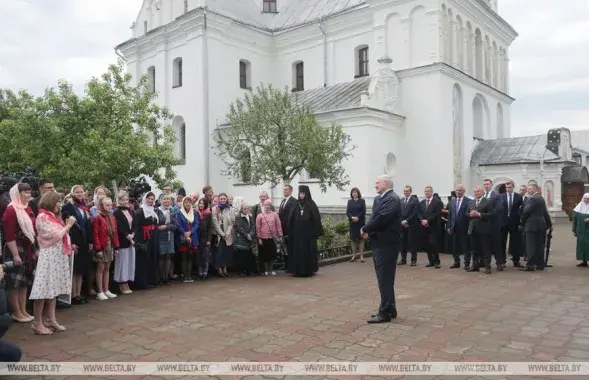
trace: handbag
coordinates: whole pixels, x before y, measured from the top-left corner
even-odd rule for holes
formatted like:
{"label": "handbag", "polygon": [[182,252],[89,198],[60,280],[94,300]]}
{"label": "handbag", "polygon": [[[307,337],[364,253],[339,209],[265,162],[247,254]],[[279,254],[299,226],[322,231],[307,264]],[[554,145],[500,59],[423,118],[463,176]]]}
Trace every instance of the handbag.
{"label": "handbag", "polygon": [[279,244],[283,241],[282,240],[280,237],[276,236],[273,235],[271,226],[269,224],[267,221],[266,217],[265,217],[262,212],[260,215],[262,215],[263,218],[269,228],[270,232],[271,233],[273,242],[278,245]]}

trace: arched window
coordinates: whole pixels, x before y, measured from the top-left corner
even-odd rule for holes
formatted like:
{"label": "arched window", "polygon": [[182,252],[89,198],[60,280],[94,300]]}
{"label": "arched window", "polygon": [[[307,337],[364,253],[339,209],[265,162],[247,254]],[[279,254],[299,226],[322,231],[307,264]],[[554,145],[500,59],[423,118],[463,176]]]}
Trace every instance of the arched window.
{"label": "arched window", "polygon": [[245,89],[251,89],[251,63],[248,61],[243,59],[239,61],[239,68],[240,88]]}
{"label": "arched window", "polygon": [[386,157],[385,168],[386,174],[390,176],[394,176],[396,173],[397,164],[396,157],[393,153],[388,153]]}
{"label": "arched window", "polygon": [[293,92],[300,91],[304,91],[304,64],[302,61],[298,61],[294,63],[293,64],[293,86],[292,90]]}
{"label": "arched window", "polygon": [[148,81],[149,89],[152,93],[156,93],[156,70],[154,66],[150,66],[147,70]]}
{"label": "arched window", "polygon": [[183,64],[182,59],[183,58],[179,57],[173,60],[173,87],[181,87],[183,82],[182,81],[182,76]]}
{"label": "arched window", "polygon": [[479,96],[475,96],[472,106],[473,120],[473,137],[477,139],[484,139],[484,125],[483,106],[482,102]]}
{"label": "arched window", "polygon": [[185,161],[186,159],[186,126],[184,122],[180,127],[179,136],[179,143],[178,141],[179,147],[179,158]]}
{"label": "arched window", "polygon": [[355,49],[356,55],[355,53],[356,70],[355,77],[361,77],[369,75],[369,47],[366,45],[361,45]]}

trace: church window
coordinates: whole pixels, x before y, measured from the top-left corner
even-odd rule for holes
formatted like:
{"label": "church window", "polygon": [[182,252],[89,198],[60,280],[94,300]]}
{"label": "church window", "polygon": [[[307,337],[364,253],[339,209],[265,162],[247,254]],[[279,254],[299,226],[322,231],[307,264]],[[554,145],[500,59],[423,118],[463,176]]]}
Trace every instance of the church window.
{"label": "church window", "polygon": [[482,82],[483,79],[483,66],[484,62],[483,53],[483,42],[482,35],[479,29],[476,29],[475,32],[475,63],[474,61],[475,68],[474,72],[475,74],[475,78]]}
{"label": "church window", "polygon": [[156,89],[156,80],[155,76],[156,74],[156,70],[154,66],[152,66],[147,69],[149,91],[153,93],[155,93]]}
{"label": "church window", "polygon": [[184,161],[186,160],[186,125],[183,123],[180,127],[178,140],[179,146],[179,150],[178,154],[180,159]]}
{"label": "church window", "polygon": [[368,46],[364,45],[356,49],[356,77],[361,77],[369,75],[369,67],[368,69],[369,61],[369,50]]}
{"label": "church window", "polygon": [[173,60],[173,87],[181,87],[183,82],[183,62],[181,57],[179,57]]}
{"label": "church window", "polygon": [[299,91],[303,91],[304,89],[304,63],[301,61],[293,63],[293,87],[292,91],[294,92]]}
{"label": "church window", "polygon": [[277,0],[263,0],[263,12],[266,13],[277,13]]}
{"label": "church window", "polygon": [[249,61],[243,59],[239,61],[239,72],[240,88],[245,89],[250,89],[251,87],[251,65]]}

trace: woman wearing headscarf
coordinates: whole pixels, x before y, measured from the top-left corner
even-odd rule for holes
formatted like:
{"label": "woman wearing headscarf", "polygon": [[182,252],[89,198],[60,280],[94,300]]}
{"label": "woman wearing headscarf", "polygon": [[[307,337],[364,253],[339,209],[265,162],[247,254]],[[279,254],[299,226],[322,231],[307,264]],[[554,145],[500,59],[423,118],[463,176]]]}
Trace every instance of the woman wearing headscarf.
{"label": "woman wearing headscarf", "polygon": [[28,205],[31,198],[31,188],[29,184],[20,183],[10,188],[10,195],[11,201],[3,215],[3,238],[6,243],[3,252],[3,262],[14,261],[16,269],[5,275],[5,287],[7,294],[9,307],[14,320],[21,323],[31,322],[34,318],[26,312],[27,294],[28,286],[32,285],[36,254],[35,249],[36,233],[34,225],[35,217],[32,210]]}
{"label": "woman wearing headscarf", "polygon": [[118,206],[113,214],[116,220],[119,240],[119,254],[115,261],[114,281],[118,283],[120,289],[123,294],[128,294],[132,293],[129,287],[129,282],[133,282],[135,277],[135,269],[136,255],[134,243],[135,235],[134,214],[130,209],[130,202],[127,193],[119,193],[118,202]]}
{"label": "woman wearing headscarf", "polygon": [[585,193],[581,201],[574,209],[574,214],[572,228],[573,233],[576,238],[576,259],[582,261],[581,263],[576,266],[581,267],[588,267],[589,253],[589,193]]}
{"label": "woman wearing headscarf", "polygon": [[158,233],[159,239],[159,248],[160,258],[159,262],[160,270],[160,284],[170,284],[171,276],[171,268],[173,261],[173,257],[176,251],[175,246],[175,238],[177,226],[177,213],[173,211],[172,203],[172,199],[171,195],[165,195],[160,198],[161,204],[156,211],[159,219]]}
{"label": "woman wearing headscarf", "polygon": [[[39,213],[36,219],[36,228],[38,232],[38,241],[40,248],[38,261],[35,272],[35,277],[29,299],[34,300],[34,320],[31,327],[34,333],[40,335],[50,335],[55,331],[64,331],[67,329],[57,322],[55,313],[56,305],[56,297],[63,294],[70,294],[72,287],[69,259],[72,254],[72,245],[68,233],[77,221],[74,215],[68,217],[66,223],[59,217],[61,207],[60,203],[61,195],[56,192],[49,191],[42,196],[38,204]],[[48,319],[44,322],[43,317],[44,307],[48,314]]]}
{"label": "woman wearing headscarf", "polygon": [[309,187],[304,185],[300,185],[298,198],[295,206],[291,212],[289,219],[289,241],[291,245],[292,258],[289,258],[289,272],[297,277],[309,277],[314,275],[318,270],[317,238],[323,235],[323,229],[321,219],[317,205],[312,199]]}
{"label": "woman wearing headscarf", "polygon": [[155,196],[153,192],[147,192],[144,197],[141,206],[135,213],[135,237],[136,259],[136,266],[134,288],[138,290],[149,290],[156,286],[159,282],[158,252],[159,248],[158,232],[159,218],[154,208],[155,200]]}
{"label": "woman wearing headscarf", "polygon": [[232,263],[234,236],[234,230],[235,214],[228,202],[228,196],[224,193],[219,194],[219,201],[214,210],[213,211],[213,224],[219,240],[215,263],[219,276],[224,278],[228,277],[227,269]]}
{"label": "woman wearing headscarf", "polygon": [[[74,275],[72,281],[72,304],[83,304],[88,302],[86,298],[81,295],[82,284],[84,275],[93,278],[93,276],[88,276],[93,269],[92,255],[93,241],[91,218],[90,210],[85,201],[85,195],[84,188],[80,185],[76,185],[72,187],[73,203],[66,203],[62,208],[62,218],[64,221],[72,216],[76,218],[76,223],[69,231],[72,247],[74,253],[73,264],[73,269]],[[88,283],[88,290],[92,290],[92,284]]]}
{"label": "woman wearing headscarf", "polygon": [[178,234],[180,235],[181,245],[179,248],[179,252],[182,257],[182,261],[183,283],[192,283],[193,281],[192,277],[193,261],[199,245],[198,233],[199,219],[198,215],[195,215],[192,203],[192,199],[189,197],[185,197],[182,202],[182,206],[178,215]]}

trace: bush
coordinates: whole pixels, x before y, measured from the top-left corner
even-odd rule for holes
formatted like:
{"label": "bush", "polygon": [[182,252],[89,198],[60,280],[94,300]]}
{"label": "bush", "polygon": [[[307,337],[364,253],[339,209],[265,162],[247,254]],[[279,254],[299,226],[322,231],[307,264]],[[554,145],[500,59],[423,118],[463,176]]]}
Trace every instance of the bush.
{"label": "bush", "polygon": [[318,240],[318,249],[320,250],[329,248],[333,246],[333,242],[336,236],[335,228],[335,224],[331,218],[326,218],[322,220],[323,230],[323,234]]}
{"label": "bush", "polygon": [[343,221],[335,225],[335,232],[339,235],[346,235],[349,231],[349,222],[347,221]]}

